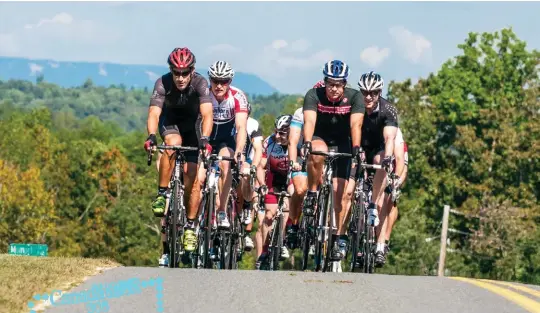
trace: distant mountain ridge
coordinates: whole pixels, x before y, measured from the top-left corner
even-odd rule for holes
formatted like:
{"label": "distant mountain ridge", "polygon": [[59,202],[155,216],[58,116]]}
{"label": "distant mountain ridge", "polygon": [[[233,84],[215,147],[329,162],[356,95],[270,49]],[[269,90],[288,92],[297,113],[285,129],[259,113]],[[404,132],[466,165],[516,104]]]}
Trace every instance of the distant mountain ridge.
{"label": "distant mountain ridge", "polygon": [[[123,84],[128,88],[147,88],[151,91],[156,79],[168,71],[167,66],[145,65],[127,65],[110,63],[57,61],[44,59],[36,59],[5,57],[0,57],[0,80],[18,79],[31,81],[35,82],[37,77],[42,74],[46,82],[53,83],[65,87],[82,86],[89,77],[95,85],[104,87]],[[240,72],[235,72],[234,85],[250,95],[270,95],[279,91],[256,75]],[[206,68],[196,68],[197,72],[208,78]]]}

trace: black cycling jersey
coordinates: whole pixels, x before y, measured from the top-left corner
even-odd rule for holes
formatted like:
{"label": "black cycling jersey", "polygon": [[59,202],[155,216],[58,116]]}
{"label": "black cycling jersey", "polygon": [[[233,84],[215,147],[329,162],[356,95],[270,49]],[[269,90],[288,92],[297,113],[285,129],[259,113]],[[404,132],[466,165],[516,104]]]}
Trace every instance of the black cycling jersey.
{"label": "black cycling jersey", "polygon": [[157,106],[163,109],[161,114],[163,118],[163,125],[177,125],[181,128],[192,128],[197,120],[200,116],[200,105],[204,103],[212,103],[207,80],[203,76],[198,73],[194,73],[189,86],[183,91],[178,90],[175,85],[173,80],[172,73],[167,73],[156,80],[153,92],[151,96],[150,106]]}
{"label": "black cycling jersey", "polygon": [[357,90],[351,88],[345,87],[344,93],[342,97],[339,101],[335,102],[330,101],[326,96],[325,87],[309,89],[304,98],[303,111],[311,110],[317,112],[317,117],[313,136],[321,137],[325,140],[333,139],[337,141],[350,140],[350,117],[352,113],[365,113],[365,107],[362,94]]}
{"label": "black cycling jersey", "polygon": [[396,107],[381,96],[377,107],[371,114],[365,113],[362,129],[362,148],[365,150],[375,150],[377,152],[384,148],[385,142],[383,132],[384,126],[393,126],[398,127],[398,115]]}

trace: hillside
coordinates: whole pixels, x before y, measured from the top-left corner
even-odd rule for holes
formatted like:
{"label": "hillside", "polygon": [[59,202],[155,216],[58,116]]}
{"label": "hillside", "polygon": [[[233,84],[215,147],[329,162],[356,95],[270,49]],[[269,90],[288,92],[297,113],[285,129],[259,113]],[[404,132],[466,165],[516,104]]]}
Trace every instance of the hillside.
{"label": "hillside", "polygon": [[[159,76],[168,71],[167,66],[145,65],[126,65],[106,63],[78,62],[67,62],[48,60],[37,60],[22,58],[4,57],[0,57],[0,80],[18,79],[34,81],[41,74],[47,82],[57,84],[63,87],[73,87],[81,85],[88,79],[91,79],[95,85],[105,87],[122,84],[128,88],[145,88],[152,89],[155,81]],[[268,95],[279,91],[257,76],[252,74],[237,72],[233,84],[251,95]],[[197,71],[207,77],[207,68],[197,68]]]}

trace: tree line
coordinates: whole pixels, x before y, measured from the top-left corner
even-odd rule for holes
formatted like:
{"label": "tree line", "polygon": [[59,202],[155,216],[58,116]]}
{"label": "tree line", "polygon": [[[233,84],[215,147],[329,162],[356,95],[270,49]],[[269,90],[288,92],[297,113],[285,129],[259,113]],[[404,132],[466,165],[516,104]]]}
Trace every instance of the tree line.
{"label": "tree line", "polygon": [[[460,232],[449,233],[450,243],[445,266],[451,275],[511,280],[540,284],[540,150],[540,91],[539,78],[540,52],[528,48],[510,28],[492,33],[471,33],[459,46],[460,54],[444,63],[439,70],[414,83],[409,79],[401,82],[391,81],[386,98],[397,104],[401,129],[409,148],[409,175],[399,203],[400,213],[390,244],[392,251],[383,272],[396,274],[433,275],[437,267],[443,205],[448,205],[463,214],[450,216],[450,228]],[[5,251],[10,242],[47,243],[51,255],[94,257],[111,257],[124,264],[155,266],[160,253],[159,222],[150,212],[150,203],[156,191],[157,173],[155,166],[148,167],[142,145],[146,137],[145,124],[150,92],[146,90],[128,89],[123,86],[95,87],[90,80],[78,88],[62,88],[41,77],[37,83],[15,80],[0,82],[0,250]],[[267,137],[272,131],[274,118],[280,113],[291,113],[302,105],[303,95],[275,95],[250,97],[254,117],[259,120]],[[242,268],[252,268],[253,257],[245,258]]]}

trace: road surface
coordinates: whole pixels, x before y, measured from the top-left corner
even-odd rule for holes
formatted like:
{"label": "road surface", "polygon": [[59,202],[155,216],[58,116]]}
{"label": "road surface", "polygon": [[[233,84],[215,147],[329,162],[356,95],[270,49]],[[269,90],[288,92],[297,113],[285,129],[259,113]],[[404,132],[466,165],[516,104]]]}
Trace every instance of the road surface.
{"label": "road surface", "polygon": [[[100,312],[123,313],[140,312],[149,313],[158,312],[158,299],[162,299],[162,313],[239,313],[243,312],[282,313],[302,312],[317,313],[351,312],[374,313],[451,313],[487,312],[492,313],[540,313],[540,287],[520,284],[498,283],[475,280],[464,281],[450,278],[349,273],[322,273],[287,271],[233,271],[178,269],[166,269],[139,267],[122,267],[112,269],[89,279],[68,293],[86,292],[99,284],[112,287],[116,282],[129,280],[142,282],[162,277],[162,298],[158,298],[157,283],[152,286],[145,286],[132,294],[106,299],[101,305],[109,310],[97,310],[98,303],[88,300],[84,303],[48,306],[45,313],[96,313]],[[70,298],[65,293],[63,299]]]}

